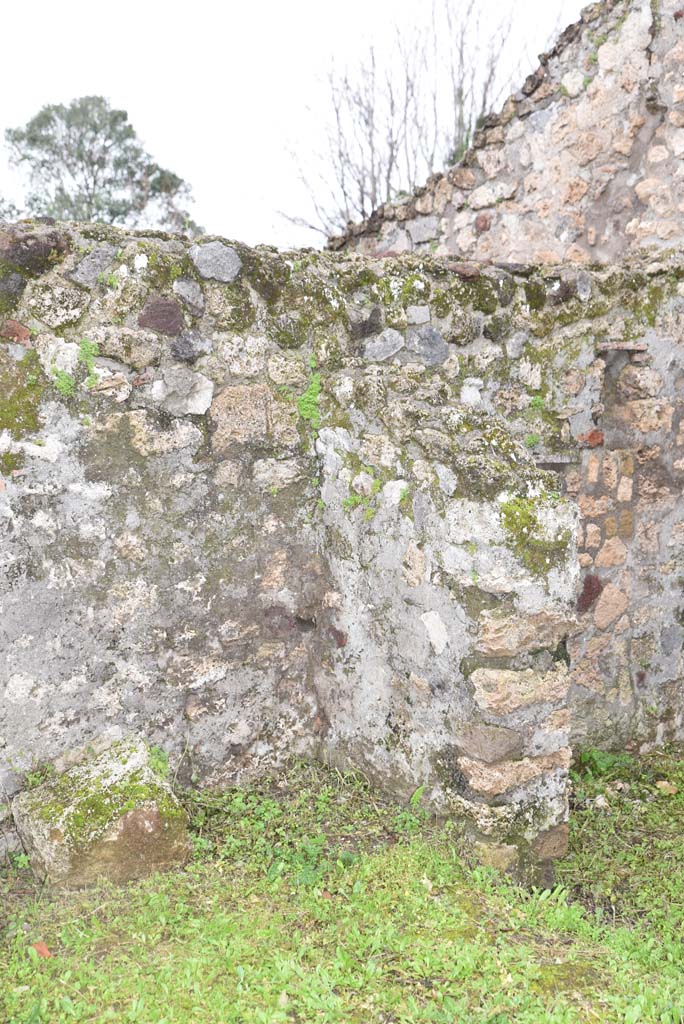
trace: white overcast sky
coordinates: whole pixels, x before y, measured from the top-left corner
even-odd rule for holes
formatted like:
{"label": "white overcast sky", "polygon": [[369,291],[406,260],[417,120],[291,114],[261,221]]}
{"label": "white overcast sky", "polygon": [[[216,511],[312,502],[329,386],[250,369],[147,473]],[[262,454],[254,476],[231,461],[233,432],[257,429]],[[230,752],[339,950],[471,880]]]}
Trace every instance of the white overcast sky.
{"label": "white overcast sky", "polygon": [[[332,63],[351,63],[372,43],[382,48],[397,25],[405,26],[429,11],[431,0],[232,0],[164,0],[116,0],[102,5],[89,0],[5,0],[2,17],[4,46],[0,66],[0,131],[22,125],[44,105],[93,94],[105,95],[115,107],[127,109],[131,123],[153,157],[191,183],[196,201],[192,213],[207,230],[254,244],[263,242],[280,245],[314,244],[313,236],[287,223],[278,212],[307,213],[307,203],[290,150],[296,149],[303,163],[320,141],[309,109],[321,110],[325,76]],[[495,24],[511,10],[513,14],[512,47],[527,57],[526,74],[536,54],[546,47],[555,27],[576,20],[585,0],[479,0],[482,13]],[[8,171],[6,150],[0,148],[0,194],[18,199],[16,178]]]}

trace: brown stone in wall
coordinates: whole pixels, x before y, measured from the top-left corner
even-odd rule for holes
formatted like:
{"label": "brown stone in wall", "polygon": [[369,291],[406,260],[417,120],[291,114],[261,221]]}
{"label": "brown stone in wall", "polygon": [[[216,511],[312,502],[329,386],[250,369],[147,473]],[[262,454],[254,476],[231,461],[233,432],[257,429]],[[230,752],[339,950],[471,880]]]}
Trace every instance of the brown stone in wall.
{"label": "brown stone in wall", "polygon": [[480,212],[475,219],[475,229],[478,234],[481,234],[490,230],[492,223],[492,218],[491,214],[484,212]]}
{"label": "brown stone in wall", "polygon": [[522,754],[523,744],[519,731],[504,727],[481,724],[468,726],[459,733],[456,745],[459,753],[464,756],[488,763],[492,763],[518,757]]}
{"label": "brown stone in wall", "polygon": [[12,319],[6,319],[0,326],[0,338],[28,347],[31,340],[31,332],[24,324]]}
{"label": "brown stone in wall", "polygon": [[296,447],[300,441],[296,423],[296,408],[275,399],[269,389],[264,384],[245,384],[225,387],[214,399],[209,414],[215,428],[212,443],[214,451],[219,454],[225,454],[233,444],[266,444],[270,436],[287,447]]}
{"label": "brown stone in wall", "polygon": [[535,840],[532,845],[533,851],[541,860],[561,858],[567,853],[569,840],[569,828],[567,824],[560,824],[540,834]]}
{"label": "brown stone in wall", "polygon": [[617,492],[617,498],[618,502],[628,502],[632,500],[633,494],[633,481],[631,477],[623,476],[619,482]]}
{"label": "brown stone in wall", "polygon": [[602,468],[603,483],[606,489],[610,491],[615,489],[617,485],[619,468],[618,467],[618,459],[614,452],[604,452]]}
{"label": "brown stone in wall", "polygon": [[582,516],[586,518],[597,518],[606,514],[614,504],[608,495],[603,495],[599,497],[594,497],[590,495],[580,493],[578,497],[578,504]]}
{"label": "brown stone in wall", "polygon": [[598,549],[601,544],[601,527],[594,523],[589,523],[586,528],[585,547],[589,549]]}
{"label": "brown stone in wall", "polygon": [[598,629],[606,629],[615,622],[627,609],[629,602],[627,595],[613,584],[609,582],[603,589],[594,609],[594,623]]}
{"label": "brown stone in wall", "polygon": [[606,541],[601,549],[598,553],[595,559],[595,565],[600,568],[605,568],[618,566],[625,563],[627,556],[627,549],[624,543],[617,537],[613,537]]}
{"label": "brown stone in wall", "polygon": [[458,763],[471,789],[475,792],[490,799],[527,784],[550,771],[558,769],[567,771],[571,761],[571,750],[566,747],[558,751],[541,757],[502,762],[495,764],[488,764],[466,757],[459,758]]}
{"label": "brown stone in wall", "polygon": [[634,473],[634,457],[631,451],[619,451],[620,469],[621,474],[628,477],[632,477]]}
{"label": "brown stone in wall", "polygon": [[617,525],[617,531],[619,536],[623,539],[628,539],[632,537],[634,533],[634,515],[631,509],[623,509],[619,514]]}
{"label": "brown stone in wall", "polygon": [[640,366],[633,364],[628,364],[622,371],[618,380],[618,391],[626,400],[636,400],[655,397],[663,390],[663,380],[660,374],[653,368],[646,366]]}
{"label": "brown stone in wall", "polygon": [[139,326],[170,336],[178,335],[184,327],[183,315],[179,304],[173,299],[157,295],[152,295],[147,300],[138,318]]}
{"label": "brown stone in wall", "polygon": [[520,709],[537,703],[556,702],[565,698],[569,684],[569,676],[565,664],[559,662],[552,671],[540,672],[528,669],[518,671],[502,669],[477,669],[470,677],[474,687],[474,700],[482,710],[505,716]]}
{"label": "brown stone in wall", "polygon": [[503,616],[497,612],[484,611],[480,617],[477,647],[478,651],[490,656],[512,656],[529,650],[554,649],[566,637],[576,631],[578,623],[563,612],[556,612],[552,609],[525,616]]}
{"label": "brown stone in wall", "polygon": [[458,167],[451,168],[447,173],[447,177],[450,183],[462,190],[470,190],[475,186],[477,179],[473,171],[465,167]]}
{"label": "brown stone in wall", "polygon": [[671,430],[674,407],[667,401],[649,398],[650,399],[635,399],[626,402],[615,411],[619,418],[633,426],[643,433],[648,433],[663,430]]}

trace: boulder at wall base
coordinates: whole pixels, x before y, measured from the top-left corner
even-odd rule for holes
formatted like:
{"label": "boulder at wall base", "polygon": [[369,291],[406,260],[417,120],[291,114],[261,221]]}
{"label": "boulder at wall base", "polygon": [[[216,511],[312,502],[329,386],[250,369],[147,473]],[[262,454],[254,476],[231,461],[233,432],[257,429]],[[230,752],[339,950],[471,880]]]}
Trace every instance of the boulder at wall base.
{"label": "boulder at wall base", "polygon": [[186,814],[167,783],[150,765],[149,750],[141,741],[121,741],[100,754],[89,758],[15,798],[12,807],[17,831],[37,876],[59,886],[78,889],[102,879],[122,883],[183,864],[189,852]]}

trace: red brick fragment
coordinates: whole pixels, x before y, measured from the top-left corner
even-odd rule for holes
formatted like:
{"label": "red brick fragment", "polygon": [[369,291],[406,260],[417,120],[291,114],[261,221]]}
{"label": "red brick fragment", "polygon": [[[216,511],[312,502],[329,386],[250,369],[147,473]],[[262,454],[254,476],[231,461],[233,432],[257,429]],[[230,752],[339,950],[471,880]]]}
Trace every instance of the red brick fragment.
{"label": "red brick fragment", "polygon": [[605,440],[603,431],[596,429],[590,431],[579,436],[578,441],[588,447],[593,448],[599,447],[603,445]]}
{"label": "red brick fragment", "polygon": [[12,319],[6,319],[0,326],[0,337],[15,343],[20,344],[26,347],[30,347],[31,334],[30,330],[24,324]]}
{"label": "red brick fragment", "polygon": [[583,614],[588,611],[599,597],[603,589],[603,584],[600,577],[591,573],[584,577],[582,591],[578,599],[577,607],[580,614]]}

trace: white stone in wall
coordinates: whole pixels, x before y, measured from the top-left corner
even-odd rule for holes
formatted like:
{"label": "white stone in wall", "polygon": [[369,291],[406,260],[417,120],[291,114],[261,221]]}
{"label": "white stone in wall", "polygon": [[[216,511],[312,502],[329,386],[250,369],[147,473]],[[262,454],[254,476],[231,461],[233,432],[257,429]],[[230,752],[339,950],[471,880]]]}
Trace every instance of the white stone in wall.
{"label": "white stone in wall", "polygon": [[449,637],[447,629],[441,617],[438,612],[431,610],[421,615],[421,621],[423,622],[429,640],[435,652],[438,656],[442,654],[449,642]]}

